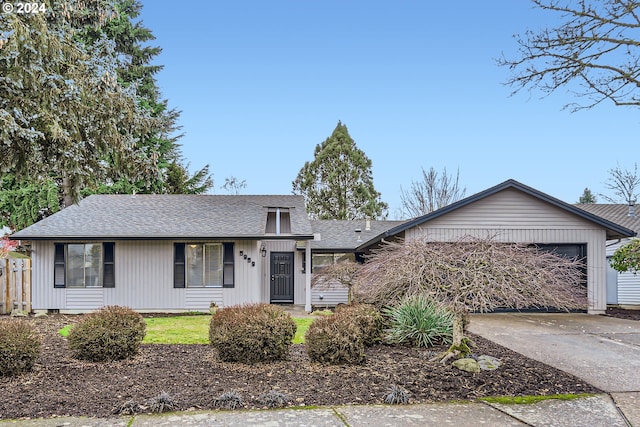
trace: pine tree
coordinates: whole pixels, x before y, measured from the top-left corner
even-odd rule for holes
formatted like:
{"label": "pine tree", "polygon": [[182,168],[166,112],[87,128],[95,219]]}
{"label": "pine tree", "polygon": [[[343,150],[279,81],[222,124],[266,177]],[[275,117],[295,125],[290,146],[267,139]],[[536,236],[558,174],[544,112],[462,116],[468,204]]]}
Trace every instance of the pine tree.
{"label": "pine tree", "polygon": [[592,194],[591,190],[589,188],[585,188],[577,203],[582,204],[592,204],[597,202],[596,196]]}
{"label": "pine tree", "polygon": [[372,162],[357,146],[349,134],[346,126],[339,122],[329,138],[315,147],[314,160],[305,164],[292,184],[294,194],[300,194],[304,196],[309,215],[315,219],[334,219],[345,220],[386,218],[388,205],[380,200],[380,193],[375,190],[372,175]]}

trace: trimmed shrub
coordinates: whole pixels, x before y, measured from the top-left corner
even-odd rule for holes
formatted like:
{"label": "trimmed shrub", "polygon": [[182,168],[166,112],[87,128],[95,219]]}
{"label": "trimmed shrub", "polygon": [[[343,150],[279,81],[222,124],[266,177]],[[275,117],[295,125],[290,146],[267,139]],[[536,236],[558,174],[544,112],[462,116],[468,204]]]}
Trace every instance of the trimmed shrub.
{"label": "trimmed shrub", "polygon": [[217,311],[212,317],[210,322],[209,333],[210,344],[216,349],[221,360],[229,362],[239,362],[251,364],[259,362],[282,360],[287,357],[296,329],[296,325],[291,316],[280,307],[263,303],[228,307]]}
{"label": "trimmed shrub", "polygon": [[365,358],[365,349],[362,329],[355,317],[335,314],[329,317],[321,317],[314,321],[310,326],[305,336],[306,349],[310,359],[315,362],[331,364],[360,364],[364,362]]}
{"label": "trimmed shrub", "polygon": [[366,347],[372,346],[376,343],[381,341],[382,332],[384,327],[384,319],[381,313],[375,306],[368,304],[350,304],[337,307],[335,315],[338,316],[349,316],[353,321],[359,325],[363,335],[363,342]]}
{"label": "trimmed shrub", "polygon": [[453,320],[454,316],[452,312],[425,297],[417,296],[408,299],[395,307],[384,309],[383,313],[389,318],[389,327],[385,339],[388,343],[397,344],[407,344],[419,347],[430,347],[437,344],[447,344],[452,342]]}
{"label": "trimmed shrub", "polygon": [[0,377],[5,376],[11,376],[31,370],[34,365],[37,358],[40,354],[41,344],[40,338],[32,326],[26,321],[8,320],[6,321],[0,321]]}
{"label": "trimmed shrub", "polygon": [[132,357],[137,353],[140,344],[146,333],[146,323],[141,315],[127,307],[115,306],[108,306],[88,315],[71,329],[68,336],[68,344],[74,358],[96,362],[100,362],[121,360]]}

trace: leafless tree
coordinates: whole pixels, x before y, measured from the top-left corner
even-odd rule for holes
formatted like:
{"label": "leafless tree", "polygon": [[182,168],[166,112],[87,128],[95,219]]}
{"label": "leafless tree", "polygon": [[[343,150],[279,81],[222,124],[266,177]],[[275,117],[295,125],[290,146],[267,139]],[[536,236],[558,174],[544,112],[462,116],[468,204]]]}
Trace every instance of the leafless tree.
{"label": "leafless tree", "polygon": [[232,176],[225,178],[225,184],[221,188],[226,190],[230,194],[234,195],[238,195],[242,189],[247,187],[246,179],[241,181],[237,178]]}
{"label": "leafless tree", "polygon": [[409,217],[416,217],[424,215],[443,207],[463,198],[466,192],[466,188],[461,188],[459,182],[459,171],[456,171],[455,177],[447,174],[446,167],[440,176],[432,166],[427,173],[422,167],[422,180],[412,182],[410,190],[406,191],[401,188],[401,206],[402,214]]}
{"label": "leafless tree", "polygon": [[331,289],[337,286],[342,286],[348,288],[348,303],[351,303],[353,298],[353,289],[356,282],[356,277],[362,265],[352,260],[345,260],[327,266],[322,268],[322,270],[314,274],[312,278],[312,287],[320,289]]}
{"label": "leafless tree", "polygon": [[525,245],[501,243],[490,238],[482,239],[467,237],[455,242],[434,242],[424,238],[407,241],[389,242],[373,252],[357,276],[358,285],[357,300],[383,306],[400,304],[407,297],[424,296],[444,305],[454,312],[453,344],[443,360],[457,356],[464,347],[464,327],[467,314],[471,312],[488,312],[498,308],[522,309],[527,308],[584,309],[586,305],[586,291],[582,284],[581,261],[569,259]]}
{"label": "leafless tree", "polygon": [[618,164],[615,168],[609,170],[609,177],[605,185],[606,188],[612,191],[614,195],[613,197],[601,194],[602,197],[611,203],[618,203],[635,204],[640,193],[640,177],[638,173],[637,163],[635,163],[633,170],[622,169]]}
{"label": "leafless tree", "polygon": [[562,21],[558,26],[537,31],[528,30],[522,35],[514,35],[519,48],[519,56],[513,59],[502,56],[497,63],[510,69],[511,75],[506,84],[515,88],[514,94],[524,88],[538,89],[547,95],[564,86],[586,101],[582,103],[564,105],[574,111],[595,106],[608,99],[618,106],[640,106],[640,42],[637,38],[640,25],[637,0],[531,0],[534,6],[550,13]]}

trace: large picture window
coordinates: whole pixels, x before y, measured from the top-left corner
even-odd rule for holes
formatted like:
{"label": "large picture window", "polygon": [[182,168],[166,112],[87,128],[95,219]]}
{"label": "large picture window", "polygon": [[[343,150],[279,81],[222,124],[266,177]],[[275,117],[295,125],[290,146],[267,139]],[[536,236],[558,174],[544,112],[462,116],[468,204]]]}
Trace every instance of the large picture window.
{"label": "large picture window", "polygon": [[115,287],[114,264],[114,243],[110,242],[103,243],[55,243],[54,264],[54,287],[65,288]]}
{"label": "large picture window", "polygon": [[233,243],[175,243],[174,248],[174,287],[178,288],[189,287],[234,287]]}

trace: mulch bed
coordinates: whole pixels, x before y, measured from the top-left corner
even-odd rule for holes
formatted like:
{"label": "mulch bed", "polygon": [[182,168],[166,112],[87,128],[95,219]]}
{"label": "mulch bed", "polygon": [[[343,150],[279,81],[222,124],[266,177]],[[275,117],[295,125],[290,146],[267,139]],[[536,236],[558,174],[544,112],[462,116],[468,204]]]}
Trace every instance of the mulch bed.
{"label": "mulch bed", "polygon": [[640,321],[640,309],[633,310],[620,308],[616,307],[608,307],[605,314],[607,316],[630,320],[635,320]]}
{"label": "mulch bed", "polygon": [[49,417],[55,415],[107,417],[116,415],[124,403],[131,400],[147,409],[150,400],[165,392],[173,398],[177,410],[215,409],[217,397],[232,390],[243,398],[242,408],[263,408],[260,396],[274,389],[289,396],[291,406],[363,404],[381,404],[391,386],[401,386],[409,392],[410,403],[473,399],[489,396],[543,395],[569,393],[597,393],[601,391],[573,376],[521,355],[477,336],[471,336],[477,345],[476,353],[498,357],[504,364],[497,370],[471,374],[428,360],[434,352],[443,351],[444,347],[429,350],[379,345],[368,349],[366,363],[360,366],[325,366],[309,362],[304,345],[293,345],[288,360],[276,363],[249,365],[220,362],[214,349],[206,345],[143,345],[135,359],[118,362],[96,363],[78,361],[71,358],[65,339],[56,332],[59,328],[79,320],[77,316],[54,315],[43,318],[16,319],[3,317],[0,321],[28,321],[34,324],[43,336],[42,353],[32,372],[10,378],[2,378],[2,397],[0,401],[0,419]]}

